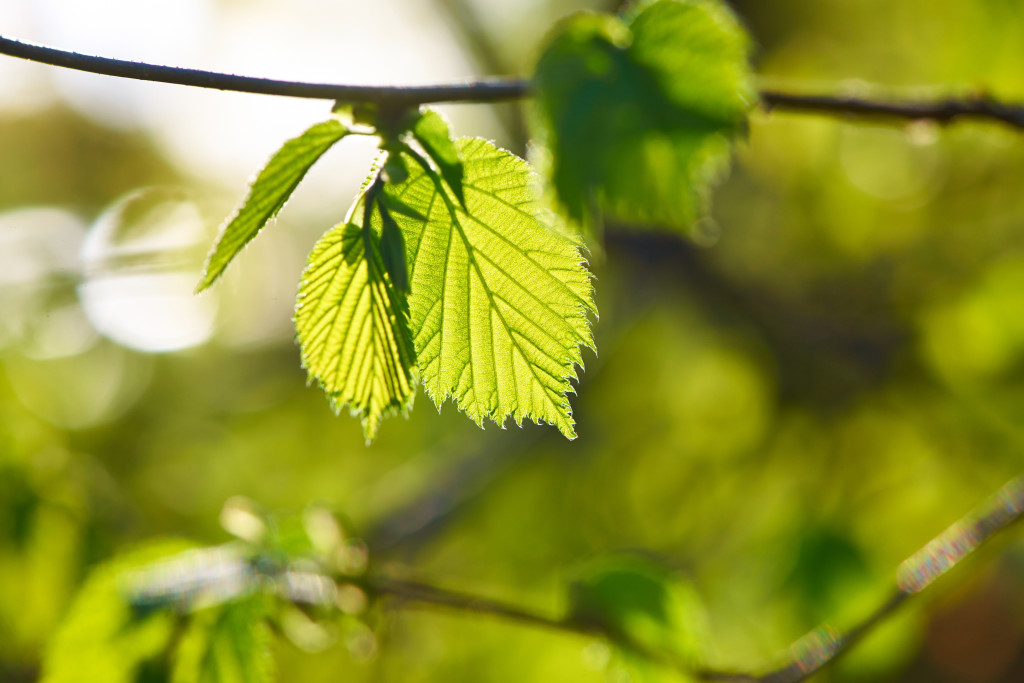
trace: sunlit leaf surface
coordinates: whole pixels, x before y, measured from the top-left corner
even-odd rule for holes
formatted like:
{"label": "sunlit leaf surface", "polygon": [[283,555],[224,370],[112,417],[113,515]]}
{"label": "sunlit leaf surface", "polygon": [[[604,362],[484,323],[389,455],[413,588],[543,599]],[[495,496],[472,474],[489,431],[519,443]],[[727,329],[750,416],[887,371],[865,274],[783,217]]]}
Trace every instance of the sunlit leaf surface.
{"label": "sunlit leaf surface", "polygon": [[348,133],[348,128],[339,119],[330,119],[313,126],[301,135],[286,142],[275,154],[253,182],[247,197],[222,231],[213,250],[209,256],[204,273],[197,287],[197,292],[206,289],[219,277],[231,261],[241,250],[279,212],[312,165],[331,147]]}
{"label": "sunlit leaf surface", "polygon": [[586,312],[595,310],[591,294],[590,276],[577,246],[556,232],[542,213],[533,191],[534,176],[527,163],[481,139],[460,139],[457,144],[465,169],[466,210],[459,205],[453,191],[435,174],[410,162],[410,176],[403,184],[387,188],[389,208],[404,232],[411,280],[409,310],[420,372],[427,392],[439,406],[449,395],[478,425],[487,417],[501,424],[510,414],[518,424],[525,418],[556,425],[567,438],[576,437],[568,398],[577,365],[582,366],[580,345],[594,347]]}
{"label": "sunlit leaf surface", "polygon": [[324,389],[336,411],[347,405],[352,413],[361,417],[366,439],[372,441],[383,417],[408,410],[414,398],[415,352],[407,323],[405,298],[387,276],[381,250],[380,235],[369,226],[363,227],[350,223],[337,226],[322,237],[309,257],[300,287],[294,322],[302,350],[302,363]]}

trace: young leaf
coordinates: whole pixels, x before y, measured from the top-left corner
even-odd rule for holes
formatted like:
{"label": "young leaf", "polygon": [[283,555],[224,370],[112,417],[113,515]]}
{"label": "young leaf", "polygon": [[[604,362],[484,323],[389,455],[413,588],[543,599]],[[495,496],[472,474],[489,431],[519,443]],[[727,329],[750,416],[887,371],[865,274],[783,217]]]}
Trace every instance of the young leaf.
{"label": "young leaf", "polygon": [[418,363],[425,389],[439,407],[449,396],[478,424],[488,417],[501,425],[509,414],[520,425],[523,418],[555,424],[568,439],[576,437],[568,397],[577,364],[582,367],[580,344],[594,348],[586,312],[594,311],[589,273],[576,245],[554,231],[533,193],[534,177],[527,163],[481,139],[460,139],[455,144],[464,164],[465,210],[459,206],[453,192],[425,163],[411,168],[406,183],[386,187],[384,201],[393,209],[392,215],[404,233],[411,280],[409,307]]}
{"label": "young leaf", "polygon": [[449,185],[461,205],[465,208],[465,197],[463,188],[464,166],[454,143],[450,136],[448,124],[438,112],[428,109],[423,112],[414,125],[411,132],[439,169],[443,178]]}
{"label": "young leaf", "polygon": [[349,223],[337,226],[323,236],[311,252],[300,286],[295,317],[295,323],[304,366],[324,389],[336,411],[348,404],[351,414],[360,416],[367,442],[374,438],[382,418],[410,408],[414,397],[415,354],[407,320],[406,297],[388,277],[381,249],[381,238],[371,225]]}
{"label": "young leaf", "polygon": [[216,280],[245,245],[255,237],[268,221],[278,213],[312,165],[331,147],[349,133],[348,129],[339,119],[331,119],[313,126],[301,135],[286,142],[271,159],[252,184],[248,195],[234,215],[223,229],[207,260],[204,272],[195,291],[200,292],[206,289]]}
{"label": "young leaf", "polygon": [[267,620],[269,611],[268,596],[256,595],[239,602],[209,608],[193,615],[177,650],[170,683],[269,683],[274,677],[270,646],[271,635]]}
{"label": "young leaf", "polygon": [[601,214],[621,221],[684,229],[704,211],[709,185],[727,169],[732,140],[743,130],[748,110],[757,99],[747,61],[748,39],[732,13],[718,0],[657,0],[640,4],[623,19],[606,15],[584,14],[568,19],[551,37],[537,65],[533,83],[537,98],[537,136],[550,152],[549,173],[557,198],[569,217],[588,226]]}
{"label": "young leaf", "polygon": [[138,569],[155,560],[187,550],[192,546],[182,541],[164,540],[154,542],[125,554],[94,570],[78,593],[68,613],[50,641],[44,660],[42,683],[77,683],[81,681],[103,681],[107,683],[133,683],[141,663],[154,658],[168,646],[173,628],[173,617],[167,610],[138,615],[128,601],[129,577]]}

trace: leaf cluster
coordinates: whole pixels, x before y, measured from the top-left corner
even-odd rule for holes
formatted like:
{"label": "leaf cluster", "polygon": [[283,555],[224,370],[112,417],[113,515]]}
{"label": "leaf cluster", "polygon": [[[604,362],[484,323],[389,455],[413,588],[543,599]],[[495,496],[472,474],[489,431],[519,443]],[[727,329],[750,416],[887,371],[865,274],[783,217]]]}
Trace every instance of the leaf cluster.
{"label": "leaf cluster", "polygon": [[409,413],[419,382],[439,408],[449,397],[476,423],[532,420],[550,423],[570,439],[576,436],[568,395],[583,363],[580,346],[595,348],[587,315],[596,314],[588,271],[573,227],[589,228],[602,212],[616,219],[686,228],[702,211],[709,182],[724,170],[732,138],[740,131],[753,98],[746,62],[746,39],[732,15],[719,3],[702,0],[660,0],[639,5],[622,17],[587,13],[567,20],[553,32],[538,63],[534,83],[537,99],[536,134],[549,156],[548,178],[557,212],[536,194],[539,183],[526,162],[482,139],[452,139],[447,122],[435,111],[337,103],[332,117],[284,144],[253,182],[249,195],[225,226],[209,258],[197,290],[209,288],[238,253],[278,213],[311,166],[336,143],[351,134],[378,136],[382,152],[344,221],[328,231],[312,249],[299,289],[294,322],[305,367],[338,412],[345,407],[361,420],[367,442],[373,440],[385,416]]}

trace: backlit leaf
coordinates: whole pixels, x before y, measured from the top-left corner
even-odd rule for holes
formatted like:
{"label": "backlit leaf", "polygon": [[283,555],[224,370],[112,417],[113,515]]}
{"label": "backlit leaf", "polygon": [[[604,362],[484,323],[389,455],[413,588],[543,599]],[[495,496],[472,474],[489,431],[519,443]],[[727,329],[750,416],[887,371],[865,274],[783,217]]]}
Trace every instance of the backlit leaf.
{"label": "backlit leaf", "polygon": [[589,273],[577,245],[558,233],[532,192],[535,178],[526,162],[480,139],[460,139],[456,144],[464,165],[465,210],[452,191],[429,167],[411,165],[408,181],[385,189],[385,201],[404,234],[411,281],[409,298],[410,328],[414,336],[418,365],[425,389],[439,407],[449,396],[479,425],[487,417],[501,424],[510,414],[518,424],[525,418],[556,425],[567,438],[576,437],[568,398],[577,365],[582,366],[580,344],[594,348],[587,313],[594,310]]}
{"label": "backlit leaf", "polygon": [[361,417],[365,437],[368,441],[373,439],[383,417],[409,410],[414,397],[415,352],[408,325],[405,296],[389,278],[382,255],[380,233],[372,227],[349,223],[336,226],[322,237],[311,253],[300,286],[295,316],[295,324],[302,352],[303,365],[324,389],[336,411],[347,405],[351,413]]}
{"label": "backlit leaf", "polygon": [[331,147],[349,133],[347,127],[339,119],[331,119],[313,126],[301,135],[286,142],[271,159],[252,184],[248,195],[234,215],[223,229],[207,261],[204,273],[196,289],[197,292],[205,290],[219,277],[231,261],[281,209],[312,165]]}
{"label": "backlit leaf", "polygon": [[748,42],[744,32],[728,9],[718,0],[660,0],[640,4],[622,19],[608,15],[582,14],[564,21],[549,40],[537,66],[533,84],[537,97],[536,134],[550,154],[548,173],[560,205],[571,218],[589,226],[601,216],[625,222],[685,228],[705,210],[708,187],[727,169],[732,140],[743,130],[748,111],[756,99],[747,62]]}

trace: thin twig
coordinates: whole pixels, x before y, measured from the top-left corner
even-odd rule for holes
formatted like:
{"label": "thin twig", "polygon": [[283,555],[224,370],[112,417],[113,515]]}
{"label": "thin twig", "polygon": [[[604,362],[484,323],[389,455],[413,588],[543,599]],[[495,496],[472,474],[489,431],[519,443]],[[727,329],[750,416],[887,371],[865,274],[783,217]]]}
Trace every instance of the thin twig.
{"label": "thin twig", "polygon": [[239,92],[300,98],[375,103],[381,105],[400,106],[444,102],[494,102],[523,98],[526,94],[527,82],[517,79],[486,79],[457,84],[421,86],[363,86],[300,82],[243,76],[193,69],[165,66],[82,54],[20,41],[0,36],[0,53],[36,62],[98,74],[147,81]]}
{"label": "thin twig", "polygon": [[963,99],[943,99],[931,101],[910,101],[900,102],[841,96],[792,94],[773,91],[761,91],[761,104],[768,112],[774,109],[832,115],[918,121],[930,121],[944,125],[964,118],[997,121],[1019,129],[1024,129],[1024,105],[1006,104],[986,96],[979,96]]}
{"label": "thin twig", "polygon": [[582,624],[568,617],[559,617],[547,615],[515,605],[471,594],[445,589],[432,585],[413,581],[376,577],[367,581],[366,588],[375,595],[392,597],[404,603],[414,603],[454,609],[459,611],[489,615],[531,626],[587,635],[601,635],[601,630],[591,625]]}
{"label": "thin twig", "polygon": [[[665,653],[652,650],[629,638],[628,634],[615,631],[608,625],[600,622],[577,618],[570,613],[563,616],[552,616],[508,603],[418,582],[376,577],[365,581],[363,585],[372,595],[392,597],[404,603],[446,608],[458,611],[488,615],[529,626],[588,636],[605,638],[622,648],[653,662],[657,662],[670,667],[681,668],[679,663]],[[689,671],[708,680],[732,675],[719,672]]]}
{"label": "thin twig", "polygon": [[[240,92],[302,98],[372,103],[393,106],[409,106],[434,103],[493,103],[519,99],[529,96],[529,81],[519,78],[489,78],[461,83],[420,86],[362,86],[277,80],[166,66],[82,54],[20,41],[0,36],[0,54],[71,69],[123,78]],[[781,110],[847,117],[868,117],[898,121],[926,120],[942,123],[968,118],[1000,122],[1018,129],[1024,129],[1024,105],[1003,103],[987,97],[901,102],[831,95],[801,95],[765,90],[761,95],[761,105],[768,110]]]}

